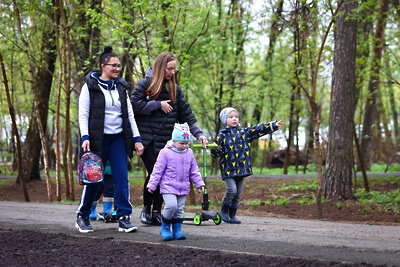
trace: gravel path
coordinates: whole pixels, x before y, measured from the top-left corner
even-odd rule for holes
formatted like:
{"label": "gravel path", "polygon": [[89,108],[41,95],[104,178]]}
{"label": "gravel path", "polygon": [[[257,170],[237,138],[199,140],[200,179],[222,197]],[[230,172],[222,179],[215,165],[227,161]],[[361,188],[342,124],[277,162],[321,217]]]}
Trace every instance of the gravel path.
{"label": "gravel path", "polygon": [[[207,221],[198,226],[189,221],[184,223],[183,230],[189,237],[185,240],[167,242],[168,245],[181,247],[244,253],[274,257],[314,260],[329,262],[339,262],[343,264],[368,264],[377,265],[400,266],[400,226],[383,226],[359,224],[336,223],[323,221],[241,216],[242,224],[238,225],[226,224],[215,225],[212,221]],[[61,233],[71,236],[83,236],[74,229],[76,205],[14,202],[0,202],[0,229],[34,230],[54,234]],[[91,223],[96,232],[86,235],[94,238],[108,239],[151,244],[165,244],[159,234],[159,227],[141,225],[138,221],[140,210],[134,209],[132,220],[139,228],[137,232],[128,234],[117,233],[117,224],[107,224],[98,221]],[[188,212],[187,217],[194,216]]]}

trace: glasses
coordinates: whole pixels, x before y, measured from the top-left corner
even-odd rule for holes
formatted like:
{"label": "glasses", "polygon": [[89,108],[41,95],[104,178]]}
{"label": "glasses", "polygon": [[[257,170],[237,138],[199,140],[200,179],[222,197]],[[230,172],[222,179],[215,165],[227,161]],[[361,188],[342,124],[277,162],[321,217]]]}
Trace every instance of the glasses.
{"label": "glasses", "polygon": [[105,64],[103,65],[108,65],[112,67],[112,68],[116,68],[121,69],[122,65],[121,67],[121,64],[117,64],[116,63],[112,64]]}

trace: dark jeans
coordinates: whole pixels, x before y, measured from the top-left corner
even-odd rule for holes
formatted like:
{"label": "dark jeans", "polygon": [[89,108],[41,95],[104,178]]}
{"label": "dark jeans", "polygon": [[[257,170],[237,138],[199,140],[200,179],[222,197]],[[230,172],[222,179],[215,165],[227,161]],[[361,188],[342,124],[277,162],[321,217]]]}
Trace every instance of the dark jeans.
{"label": "dark jeans", "polygon": [[240,200],[241,194],[243,189],[244,177],[237,177],[233,178],[225,178],[226,190],[225,194],[222,201],[224,203],[232,206],[237,208]]}
{"label": "dark jeans", "polygon": [[105,175],[102,183],[100,183],[97,191],[96,200],[99,201],[101,196],[103,195],[103,198],[109,199],[113,201],[114,195],[114,182],[112,176],[107,174]]}
{"label": "dark jeans", "polygon": [[154,148],[154,143],[150,143],[141,156],[147,170],[148,174],[145,181],[143,191],[143,202],[145,206],[153,206],[153,210],[157,210],[160,211],[163,203],[163,199],[161,194],[160,193],[160,186],[158,185],[156,190],[152,194],[148,192],[147,185],[148,183],[156,161],[159,153],[155,153]]}

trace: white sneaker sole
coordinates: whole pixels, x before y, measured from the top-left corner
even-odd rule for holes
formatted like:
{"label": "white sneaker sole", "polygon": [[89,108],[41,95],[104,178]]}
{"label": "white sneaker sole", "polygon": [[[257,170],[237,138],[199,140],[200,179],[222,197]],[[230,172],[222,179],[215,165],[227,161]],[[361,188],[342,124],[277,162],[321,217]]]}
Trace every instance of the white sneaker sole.
{"label": "white sneaker sole", "polygon": [[78,230],[79,232],[84,233],[89,233],[94,231],[92,230],[85,230],[81,229],[77,223],[76,222],[75,226]]}
{"label": "white sneaker sole", "polygon": [[119,227],[118,230],[120,232],[127,232],[125,233],[133,232],[137,231],[137,227],[135,226],[136,227],[127,228],[129,229]]}

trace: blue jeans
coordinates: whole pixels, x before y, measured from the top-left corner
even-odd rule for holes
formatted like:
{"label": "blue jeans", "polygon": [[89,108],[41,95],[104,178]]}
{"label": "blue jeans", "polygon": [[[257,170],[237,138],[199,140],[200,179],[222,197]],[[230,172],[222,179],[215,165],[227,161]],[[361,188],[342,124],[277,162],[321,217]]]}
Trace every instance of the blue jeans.
{"label": "blue jeans", "polygon": [[227,204],[234,207],[237,207],[239,203],[241,195],[243,189],[244,177],[237,177],[233,178],[228,178],[224,179],[226,186],[226,191],[222,201],[225,204]]}

